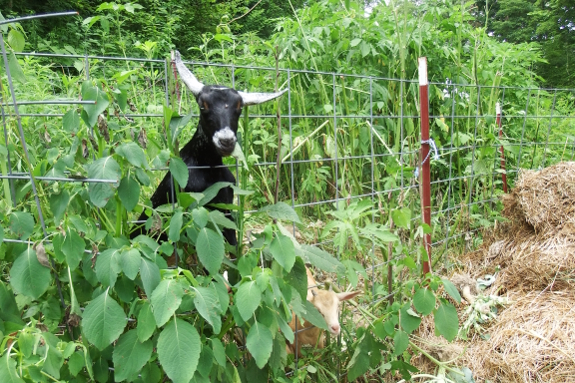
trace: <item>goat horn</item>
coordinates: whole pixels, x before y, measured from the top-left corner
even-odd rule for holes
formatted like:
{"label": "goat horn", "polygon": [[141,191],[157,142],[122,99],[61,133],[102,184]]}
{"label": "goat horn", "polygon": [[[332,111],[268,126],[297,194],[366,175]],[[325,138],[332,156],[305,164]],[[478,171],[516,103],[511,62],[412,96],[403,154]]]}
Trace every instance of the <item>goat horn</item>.
{"label": "goat horn", "polygon": [[240,91],[238,92],[242,98],[245,106],[260,104],[274,99],[284,94],[289,89],[284,89],[283,91],[272,93],[249,93]]}
{"label": "goat horn", "polygon": [[200,83],[190,70],[186,67],[181,59],[180,53],[176,50],[174,53],[174,60],[178,71],[183,81],[196,97],[202,90],[204,86],[201,82]]}

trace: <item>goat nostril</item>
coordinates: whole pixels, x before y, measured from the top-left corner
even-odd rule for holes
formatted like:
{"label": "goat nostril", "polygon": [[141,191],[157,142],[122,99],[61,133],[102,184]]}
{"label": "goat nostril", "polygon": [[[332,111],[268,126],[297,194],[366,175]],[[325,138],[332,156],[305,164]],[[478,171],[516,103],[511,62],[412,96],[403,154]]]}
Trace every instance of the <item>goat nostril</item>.
{"label": "goat nostril", "polygon": [[338,335],[340,331],[340,326],[338,325],[332,325],[331,327],[332,333],[335,333],[333,334]]}

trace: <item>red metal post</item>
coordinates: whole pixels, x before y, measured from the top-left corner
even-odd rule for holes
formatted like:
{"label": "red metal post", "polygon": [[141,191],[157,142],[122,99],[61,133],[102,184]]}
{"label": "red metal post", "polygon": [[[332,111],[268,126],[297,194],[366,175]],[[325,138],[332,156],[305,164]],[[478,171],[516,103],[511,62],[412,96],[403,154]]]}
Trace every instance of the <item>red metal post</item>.
{"label": "red metal post", "polygon": [[[431,212],[430,189],[430,172],[429,115],[428,82],[427,71],[427,60],[425,56],[418,59],[419,65],[419,83],[420,105],[421,142],[420,158],[421,168],[421,200],[423,220],[427,225],[431,226]],[[427,253],[427,259],[423,261],[423,271],[424,275],[431,272],[431,234],[424,234],[424,247]]]}
{"label": "red metal post", "polygon": [[[500,148],[501,162],[501,168],[503,172],[502,175],[503,189],[506,194],[508,191],[507,187],[506,168],[504,149],[503,145],[502,144]],[[502,130],[501,113],[501,108],[499,103],[496,103],[496,123],[499,128],[499,138],[501,139],[503,136]]]}

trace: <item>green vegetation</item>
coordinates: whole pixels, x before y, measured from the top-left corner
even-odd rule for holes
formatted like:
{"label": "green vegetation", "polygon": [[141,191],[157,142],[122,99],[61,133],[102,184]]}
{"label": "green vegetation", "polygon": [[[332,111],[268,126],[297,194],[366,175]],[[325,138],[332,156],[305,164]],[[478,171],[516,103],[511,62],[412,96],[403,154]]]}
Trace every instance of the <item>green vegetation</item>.
{"label": "green vegetation", "polygon": [[[376,5],[366,16],[363,2],[327,0],[257,7],[238,21],[256,2],[206,2],[183,6],[180,1],[125,3],[63,2],[11,3],[5,9],[22,14],[32,10],[56,11],[76,6],[83,16],[69,21],[15,23],[1,26],[18,100],[81,99],[95,104],[63,105],[20,105],[23,138],[13,108],[5,107],[7,143],[0,142],[1,172],[22,175],[21,180],[0,180],[0,382],[214,381],[354,381],[365,376],[378,381],[407,378],[417,370],[410,364],[413,353],[426,353],[409,340],[425,316],[433,316],[438,334],[451,341],[458,335],[458,292],[448,280],[435,276],[421,277],[422,236],[430,232],[435,242],[454,235],[447,250],[453,253],[480,243],[480,235],[468,239],[462,234],[491,225],[500,216],[493,196],[500,192],[498,147],[505,146],[510,181],[519,167],[537,168],[572,157],[574,123],[573,118],[573,93],[537,90],[541,52],[537,43],[510,44],[491,37],[487,28],[478,27],[472,3],[399,2]],[[165,231],[168,241],[159,244],[151,235],[128,239],[133,220],[150,205],[148,198],[169,167],[178,186],[186,183],[177,148],[191,137],[197,111],[194,99],[175,82],[169,65],[163,60],[174,46],[186,57],[226,66],[192,65],[201,81],[225,84],[257,92],[290,86],[290,94],[273,103],[250,108],[241,119],[240,138],[246,165],[238,167],[234,223],[204,203],[225,184],[218,184],[203,193],[178,193],[176,205],[159,207],[152,225]],[[326,322],[306,299],[305,263],[310,263],[337,286],[364,290],[357,306],[344,308],[342,336],[320,351],[310,351],[298,360],[286,355],[285,340],[294,338],[288,325],[292,312],[323,328]],[[441,156],[432,162],[432,180],[447,180],[432,184],[432,227],[421,223],[418,184],[413,172],[419,165],[419,103],[416,62],[421,55],[429,59],[431,131]],[[19,54],[33,50],[117,56],[118,60],[68,56],[52,58]],[[237,250],[225,245],[220,229],[237,228],[239,238],[250,238]],[[496,101],[503,104],[505,137],[497,138],[494,114]],[[242,279],[228,291],[222,271],[236,266]],[[441,370],[463,378],[462,369],[434,360]],[[4,64],[1,89],[3,100],[11,100]],[[229,261],[228,253],[241,255],[235,265]],[[296,239],[286,225],[292,225],[301,233]],[[269,23],[270,15],[291,16]],[[443,260],[443,252],[436,251],[433,261]],[[164,78],[171,82],[166,96]]]}

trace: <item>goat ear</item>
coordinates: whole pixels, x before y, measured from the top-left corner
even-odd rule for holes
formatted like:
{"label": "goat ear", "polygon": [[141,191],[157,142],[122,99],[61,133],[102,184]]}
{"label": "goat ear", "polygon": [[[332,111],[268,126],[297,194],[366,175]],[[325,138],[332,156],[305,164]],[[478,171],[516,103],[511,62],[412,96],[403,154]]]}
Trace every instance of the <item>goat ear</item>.
{"label": "goat ear", "polygon": [[203,89],[204,85],[200,82],[197,79],[192,73],[184,64],[181,58],[179,51],[173,51],[173,58],[172,58],[176,65],[176,67],[183,81],[196,97]]}
{"label": "goat ear", "polygon": [[362,293],[361,291],[354,291],[350,292],[346,292],[338,293],[336,294],[340,302],[341,301],[348,300],[353,298]]}
{"label": "goat ear", "polygon": [[272,93],[249,93],[238,91],[243,101],[245,106],[254,105],[260,104],[274,99],[284,94],[289,89],[284,89],[283,91]]}

